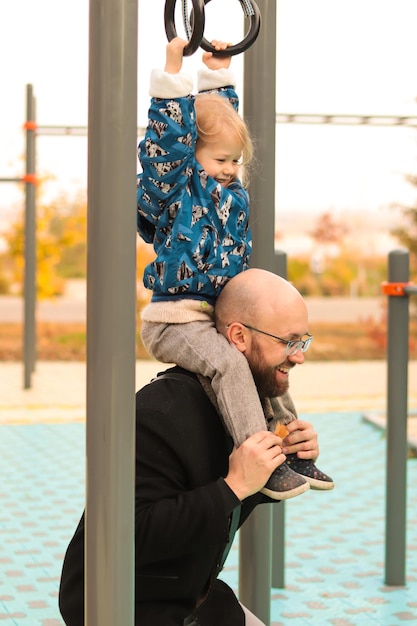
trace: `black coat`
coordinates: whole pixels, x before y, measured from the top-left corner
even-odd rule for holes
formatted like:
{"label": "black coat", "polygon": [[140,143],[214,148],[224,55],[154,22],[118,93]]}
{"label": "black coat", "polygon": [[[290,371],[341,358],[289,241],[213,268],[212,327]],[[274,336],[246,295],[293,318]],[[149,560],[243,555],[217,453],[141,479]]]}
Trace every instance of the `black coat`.
{"label": "black coat", "polygon": [[[174,367],[164,376],[144,387],[136,396],[136,486],[135,509],[135,626],[182,626],[187,616],[194,615],[202,626],[244,626],[244,617],[233,591],[217,578],[226,544],[234,538],[228,535],[232,511],[241,504],[223,480],[228,470],[228,459],[233,444],[223,427],[221,419],[193,374]],[[64,562],[59,597],[60,609],[67,626],[84,626],[84,515],[67,550]],[[258,494],[242,502],[240,524],[258,503],[268,500]],[[206,599],[195,613],[195,608],[202,598]]]}

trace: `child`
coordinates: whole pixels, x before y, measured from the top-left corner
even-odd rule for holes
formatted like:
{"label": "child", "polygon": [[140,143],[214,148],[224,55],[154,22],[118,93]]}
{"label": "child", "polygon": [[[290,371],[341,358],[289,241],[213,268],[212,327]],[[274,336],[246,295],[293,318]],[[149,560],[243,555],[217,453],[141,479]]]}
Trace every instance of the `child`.
{"label": "child", "polygon": [[[246,125],[237,113],[238,97],[233,87],[234,77],[229,68],[232,57],[218,57],[209,52],[203,55],[204,68],[198,73],[200,95],[192,96],[192,79],[186,74],[180,73],[186,41],[176,37],[168,44],[165,71],[153,70],[151,77],[151,103],[147,133],[140,145],[139,156],[143,171],[138,177],[138,230],[144,240],[153,243],[157,258],[145,269],[144,284],[153,291],[152,301],[142,312],[142,337],[145,347],[159,361],[175,363],[210,379],[224,423],[237,447],[249,436],[266,428],[265,415],[246,359],[214,327],[213,315],[216,298],[227,281],[238,273],[247,269],[251,250],[251,237],[248,225],[249,201],[247,192],[238,177],[252,157],[253,147]],[[262,491],[273,499],[282,500],[301,494],[311,486],[298,469],[293,472],[285,462],[274,471]],[[225,49],[228,44],[212,42],[216,49]],[[323,485],[327,489],[333,481],[326,476]]]}

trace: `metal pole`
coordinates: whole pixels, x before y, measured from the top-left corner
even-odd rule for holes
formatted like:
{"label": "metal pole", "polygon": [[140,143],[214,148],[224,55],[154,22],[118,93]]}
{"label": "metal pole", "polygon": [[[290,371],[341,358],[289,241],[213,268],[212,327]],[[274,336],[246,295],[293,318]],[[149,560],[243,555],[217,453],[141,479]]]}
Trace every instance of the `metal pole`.
{"label": "metal pole", "polygon": [[136,197],[137,53],[138,0],[90,0],[88,194],[87,273],[87,454],[85,622],[90,626],[132,626],[134,616],[134,495],[135,401]]}
{"label": "metal pole", "polygon": [[24,253],[25,260],[24,279],[24,317],[23,344],[24,378],[24,389],[31,388],[31,376],[35,369],[36,353],[36,224],[36,183],[35,179],[36,165],[35,130],[36,107],[32,84],[27,84],[26,89],[26,157],[25,224],[24,230],[25,234]]}
{"label": "metal pole", "polygon": [[257,507],[250,517],[241,528],[240,533],[239,582],[239,599],[248,608],[264,623],[269,626],[270,622],[271,585],[271,505],[262,505],[261,507]]}
{"label": "metal pole", "polygon": [[[245,53],[244,72],[244,114],[257,146],[257,160],[260,166],[251,182],[250,190],[251,204],[251,226],[253,237],[253,253],[251,266],[275,271],[274,237],[275,219],[275,99],[276,65],[276,0],[259,0],[257,3],[261,13],[262,21],[260,35],[252,47]],[[242,602],[268,626],[270,622],[271,604],[271,506],[263,506],[257,508],[240,531],[239,595]]]}
{"label": "metal pole", "polygon": [[281,250],[275,250],[275,270],[277,274],[283,278],[287,279],[287,255],[285,251]]}
{"label": "metal pole", "polygon": [[[386,481],[386,527],[385,550],[385,584],[395,586],[405,586],[406,520],[407,423],[408,405],[408,341],[409,315],[409,297],[405,296],[388,296],[387,383],[387,458]],[[388,282],[409,282],[409,253],[405,250],[395,250],[389,253]]]}
{"label": "metal pole", "polygon": [[[285,504],[284,500],[281,504],[273,506],[272,511],[272,586],[276,588],[285,588]],[[287,256],[285,252],[281,250],[275,251],[276,269],[276,273],[287,280]]]}
{"label": "metal pole", "polygon": [[251,213],[251,228],[253,236],[253,251],[251,265],[272,271],[276,270],[274,249],[275,215],[275,136],[276,132],[275,115],[276,89],[276,0],[261,0],[257,2],[262,18],[260,35],[252,47],[245,53],[244,66],[244,115],[256,143],[257,170],[251,181],[250,187]]}
{"label": "metal pole", "polygon": [[285,502],[283,501],[279,504],[273,505],[272,512],[272,587],[277,588],[285,588]]}

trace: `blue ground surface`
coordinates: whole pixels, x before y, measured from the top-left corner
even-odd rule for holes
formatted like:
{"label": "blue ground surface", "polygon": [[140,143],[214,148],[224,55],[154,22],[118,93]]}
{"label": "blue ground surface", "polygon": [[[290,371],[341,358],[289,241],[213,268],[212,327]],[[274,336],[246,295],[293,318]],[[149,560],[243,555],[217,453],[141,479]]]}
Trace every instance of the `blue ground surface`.
{"label": "blue ground surface", "polygon": [[[330,413],[323,415],[307,415],[320,434],[321,454],[319,466],[334,478],[337,487],[329,493],[310,491],[286,503],[285,589],[272,589],[271,626],[360,626],[364,625],[393,626],[417,623],[417,458],[407,461],[407,583],[405,589],[384,586],[385,530],[385,461],[386,445],[384,433],[364,421],[360,413]],[[0,626],[62,626],[57,606],[57,593],[63,555],[83,508],[85,459],[84,439],[85,427],[80,423],[0,426],[0,566]],[[237,588],[239,549],[236,541],[221,577]]]}

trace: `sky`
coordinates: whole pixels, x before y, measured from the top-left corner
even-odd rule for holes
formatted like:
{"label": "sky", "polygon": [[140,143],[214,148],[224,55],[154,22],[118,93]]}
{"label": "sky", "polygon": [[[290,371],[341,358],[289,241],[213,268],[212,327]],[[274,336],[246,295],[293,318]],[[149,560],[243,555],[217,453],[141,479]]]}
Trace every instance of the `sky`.
{"label": "sky", "polygon": [[[417,58],[417,0],[277,0],[277,112],[417,116],[417,78],[415,62]],[[417,129],[394,127],[379,128],[366,126],[354,127],[279,124],[277,128],[276,173],[276,212],[278,221],[299,213],[313,216],[328,211],[336,213],[375,212],[382,218],[392,213],[391,204],[412,204],[417,193],[405,180],[406,174],[417,174]],[[2,96],[0,100],[0,177],[23,175],[25,142],[22,126],[25,120],[25,84],[33,84],[37,105],[38,125],[86,125],[88,116],[88,1],[35,0],[2,0],[0,4],[0,57],[2,61]],[[55,198],[61,191],[73,197],[87,185],[87,139],[78,137],[40,137],[37,142],[38,172],[54,176],[44,192]],[[163,18],[164,0],[138,0],[139,14],[138,89],[138,125],[144,125],[149,102],[148,89],[151,67],[163,67],[166,42]],[[206,6],[207,22],[205,36],[237,42],[242,39],[243,15],[238,0],[214,0]],[[23,203],[23,194],[14,183],[0,183],[0,223]],[[184,60],[184,69],[194,74],[201,62],[201,49]],[[232,60],[241,94],[243,55],[238,55]],[[176,29],[181,33],[180,19]]]}

